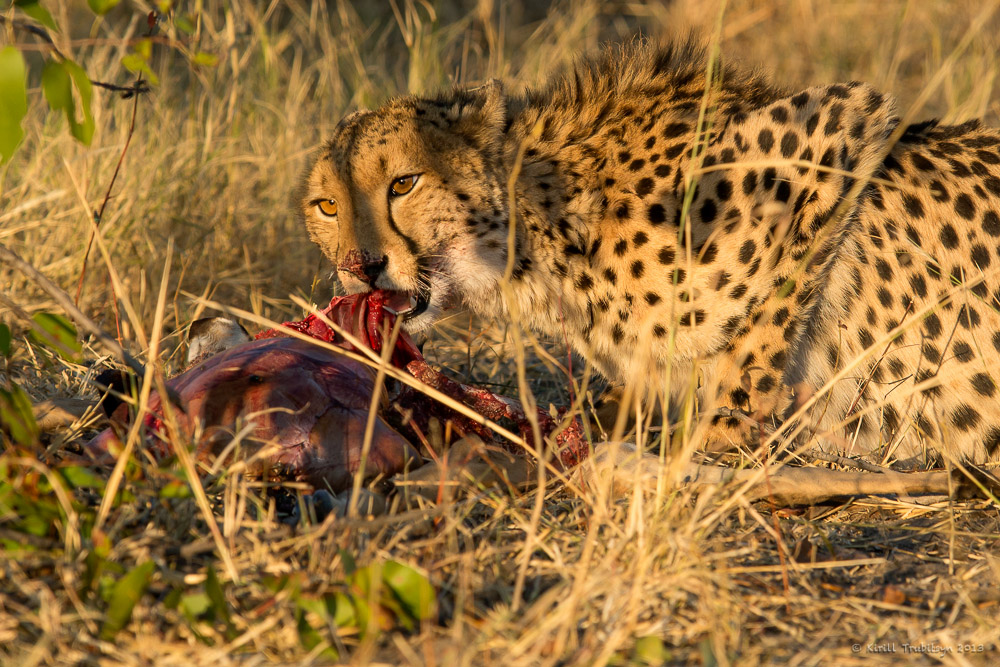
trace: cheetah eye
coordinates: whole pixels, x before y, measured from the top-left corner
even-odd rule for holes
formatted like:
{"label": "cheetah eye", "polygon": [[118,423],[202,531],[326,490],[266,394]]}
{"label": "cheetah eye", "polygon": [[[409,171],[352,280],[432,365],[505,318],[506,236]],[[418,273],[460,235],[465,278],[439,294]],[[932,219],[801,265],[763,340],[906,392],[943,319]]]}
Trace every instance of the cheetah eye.
{"label": "cheetah eye", "polygon": [[409,175],[396,179],[392,184],[390,188],[390,195],[397,197],[408,194],[416,184],[418,177],[417,175]]}
{"label": "cheetah eye", "polygon": [[320,200],[316,202],[316,207],[323,216],[331,218],[337,216],[338,210],[337,200],[333,199],[328,199],[324,200]]}

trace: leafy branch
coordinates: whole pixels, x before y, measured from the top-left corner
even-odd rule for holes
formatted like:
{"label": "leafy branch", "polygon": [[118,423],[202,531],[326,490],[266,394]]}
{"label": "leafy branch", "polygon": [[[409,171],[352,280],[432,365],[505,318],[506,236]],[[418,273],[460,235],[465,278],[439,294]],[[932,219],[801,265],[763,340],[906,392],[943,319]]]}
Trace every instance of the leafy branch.
{"label": "leafy branch", "polygon": [[[27,20],[7,17],[0,15],[0,25],[8,25],[15,30],[33,35],[39,38],[57,61],[64,62],[74,62],[60,50],[47,30],[39,25]],[[115,92],[121,93],[122,99],[129,99],[136,95],[150,92],[152,88],[145,82],[141,81],[129,86],[125,86],[94,79],[88,79],[92,86]]]}

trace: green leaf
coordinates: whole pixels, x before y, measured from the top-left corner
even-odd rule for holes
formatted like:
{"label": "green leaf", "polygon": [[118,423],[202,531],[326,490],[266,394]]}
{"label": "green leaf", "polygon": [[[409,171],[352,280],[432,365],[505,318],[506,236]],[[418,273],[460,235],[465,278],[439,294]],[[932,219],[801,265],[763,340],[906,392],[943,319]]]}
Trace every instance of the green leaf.
{"label": "green leaf", "polygon": [[122,65],[130,71],[134,73],[141,73],[152,85],[158,85],[158,77],[153,73],[145,59],[137,53],[132,53],[123,57],[121,61]]}
{"label": "green leaf", "polygon": [[212,601],[206,593],[199,592],[182,596],[179,607],[182,612],[188,619],[191,623],[195,621],[210,610],[212,606]]}
{"label": "green leaf", "polygon": [[14,5],[27,15],[48,28],[54,31],[59,31],[51,15],[45,8],[41,6],[38,0],[15,0]]}
{"label": "green leaf", "polygon": [[69,73],[60,61],[49,60],[43,68],[41,82],[44,95],[52,111],[64,111],[71,123],[74,122],[74,104],[72,94],[72,83]]}
{"label": "green leaf", "polygon": [[20,387],[15,385],[7,389],[0,387],[0,421],[15,443],[28,446],[38,441],[39,431],[32,412],[30,399]]}
{"label": "green leaf", "polygon": [[195,31],[195,26],[193,20],[193,18],[187,15],[177,15],[174,20],[174,24],[178,29],[187,34],[193,34]]}
{"label": "green leaf", "polygon": [[192,496],[190,485],[184,481],[174,480],[169,482],[159,490],[158,496],[163,499],[170,498],[188,498]]}
{"label": "green leaf", "polygon": [[333,595],[332,599],[328,597],[328,607],[333,606],[333,622],[336,627],[343,628],[360,627],[360,620],[355,605],[350,597],[342,593],[337,592]]}
{"label": "green leaf", "polygon": [[67,115],[69,119],[73,136],[84,145],[90,145],[95,129],[95,123],[91,107],[92,101],[92,85],[85,71],[75,62],[66,60],[62,63],[72,79],[79,96],[83,118],[82,122],[76,123],[75,112],[71,117],[68,110]]}
{"label": "green leaf", "polygon": [[436,596],[432,585],[426,577],[414,569],[401,563],[390,560],[382,565],[382,579],[387,587],[399,601],[412,619],[422,621],[430,619],[434,612]]}
{"label": "green leaf", "polygon": [[218,64],[218,58],[215,54],[198,51],[191,59],[192,64],[198,66],[213,67]]}
{"label": "green leaf", "polygon": [[214,569],[209,565],[205,585],[205,591],[211,601],[213,610],[216,620],[220,620],[224,622],[227,627],[227,633],[235,636],[235,628],[232,622],[222,586]]}
{"label": "green leaf", "polygon": [[653,636],[645,636],[637,639],[635,645],[633,653],[634,662],[639,664],[648,665],[663,665],[673,657],[660,638]]}
{"label": "green leaf", "polygon": [[155,565],[152,561],[147,561],[131,570],[115,584],[112,589],[105,621],[101,631],[101,639],[110,640],[122,629],[127,625],[131,617],[134,607],[148,587]]}
{"label": "green leaf", "polygon": [[326,644],[326,647],[321,650],[316,657],[329,661],[336,661],[339,657],[337,651],[324,639],[322,634],[316,628],[312,627],[307,619],[306,611],[311,611],[302,607],[300,602],[299,609],[296,610],[297,622],[297,629],[302,646],[308,651],[312,651],[321,644]]}
{"label": "green leaf", "polygon": [[80,359],[82,347],[77,340],[77,333],[75,328],[69,320],[60,315],[44,312],[33,314],[32,319],[35,324],[29,334],[37,343],[52,349],[65,359],[73,361]]}
{"label": "green leaf", "polygon": [[81,581],[79,592],[83,598],[93,587],[95,582],[97,582],[103,573],[107,562],[103,554],[99,554],[96,550],[92,550],[87,553],[84,562],[85,566]]}
{"label": "green leaf", "polygon": [[339,552],[346,575],[352,575],[357,569],[357,564],[352,554],[346,550],[342,549]]}
{"label": "green leaf", "polygon": [[12,335],[8,326],[4,323],[0,323],[0,354],[8,359],[11,355],[12,349],[11,340],[12,342]]}
{"label": "green leaf", "polygon": [[143,59],[143,61],[148,62],[152,54],[152,40],[147,38],[139,41],[135,44],[134,49],[135,53]]}
{"label": "green leaf", "polygon": [[11,45],[0,50],[0,162],[9,160],[25,135],[20,125],[27,111],[26,82],[26,72],[24,60],[19,50]]}
{"label": "green leaf", "polygon": [[136,73],[149,68],[145,60],[137,54],[131,53],[122,57],[121,61],[122,65],[128,69],[128,70]]}
{"label": "green leaf", "polygon": [[88,469],[80,466],[68,466],[58,469],[62,476],[71,488],[88,488],[103,491],[106,485],[105,480]]}
{"label": "green leaf", "polygon": [[95,14],[103,15],[115,7],[120,3],[120,0],[87,0],[88,5]]}

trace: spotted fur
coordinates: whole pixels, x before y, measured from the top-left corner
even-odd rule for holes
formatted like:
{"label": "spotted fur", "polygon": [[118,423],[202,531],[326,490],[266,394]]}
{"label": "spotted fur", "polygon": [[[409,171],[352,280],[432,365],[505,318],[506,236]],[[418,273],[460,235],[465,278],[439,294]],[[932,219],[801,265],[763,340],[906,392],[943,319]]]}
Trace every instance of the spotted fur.
{"label": "spotted fur", "polygon": [[[664,392],[676,404],[694,386],[710,448],[755,445],[759,424],[780,425],[812,397],[814,404],[800,424],[839,451],[920,454],[928,443],[947,455],[978,462],[1000,459],[1000,133],[974,121],[951,127],[932,121],[901,128],[892,98],[862,83],[827,85],[789,94],[755,74],[723,66],[706,86],[708,66],[701,49],[684,45],[625,47],[583,61],[540,89],[509,95],[498,82],[433,98],[402,97],[342,120],[306,179],[302,209],[310,235],[339,266],[341,281],[350,292],[377,287],[423,293],[431,305],[407,324],[414,331],[428,326],[446,309],[463,303],[484,316],[511,317],[500,286],[509,278],[518,317],[539,333],[568,338],[607,378],[624,383],[637,378],[648,393]],[[395,178],[418,175],[413,191],[397,198],[388,191]],[[334,220],[320,215],[316,202],[335,199],[340,210]]]}

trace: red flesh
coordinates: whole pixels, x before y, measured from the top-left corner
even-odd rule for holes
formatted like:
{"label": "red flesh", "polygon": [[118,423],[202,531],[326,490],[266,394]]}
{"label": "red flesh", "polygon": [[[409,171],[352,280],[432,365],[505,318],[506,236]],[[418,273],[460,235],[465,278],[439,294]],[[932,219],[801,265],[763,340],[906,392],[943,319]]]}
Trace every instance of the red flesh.
{"label": "red flesh", "polygon": [[[264,463],[283,467],[295,477],[323,487],[343,488],[358,467],[368,406],[375,389],[371,371],[363,365],[326,350],[286,337],[285,328],[349,349],[355,348],[325,322],[325,318],[380,354],[385,332],[392,332],[397,318],[384,307],[399,294],[379,290],[370,293],[334,298],[321,313],[259,333],[255,340],[218,354],[169,381],[186,406],[179,423],[184,438],[194,437],[199,422],[205,427],[196,452],[200,459],[211,458],[238,420],[255,414],[253,440],[278,443],[279,451]],[[519,403],[484,389],[455,382],[427,364],[408,334],[400,329],[390,358],[392,364],[493,421],[511,420],[525,441],[534,443],[532,427]],[[426,433],[429,420],[451,421],[459,433],[475,433],[486,440],[496,440],[487,428],[406,386],[393,399],[394,409],[405,417],[402,429]],[[388,475],[400,472],[415,453],[400,435],[379,417],[366,471]],[[556,467],[569,468],[581,462],[590,453],[579,419],[574,419],[553,438],[558,450]],[[154,393],[150,401],[151,412],[144,420],[144,432],[152,453],[159,459],[168,455],[159,399]],[[110,428],[89,443],[92,452],[104,455],[118,438]],[[551,435],[559,425],[546,413],[538,409],[538,422],[543,439]],[[128,421],[124,409],[119,421]]]}

